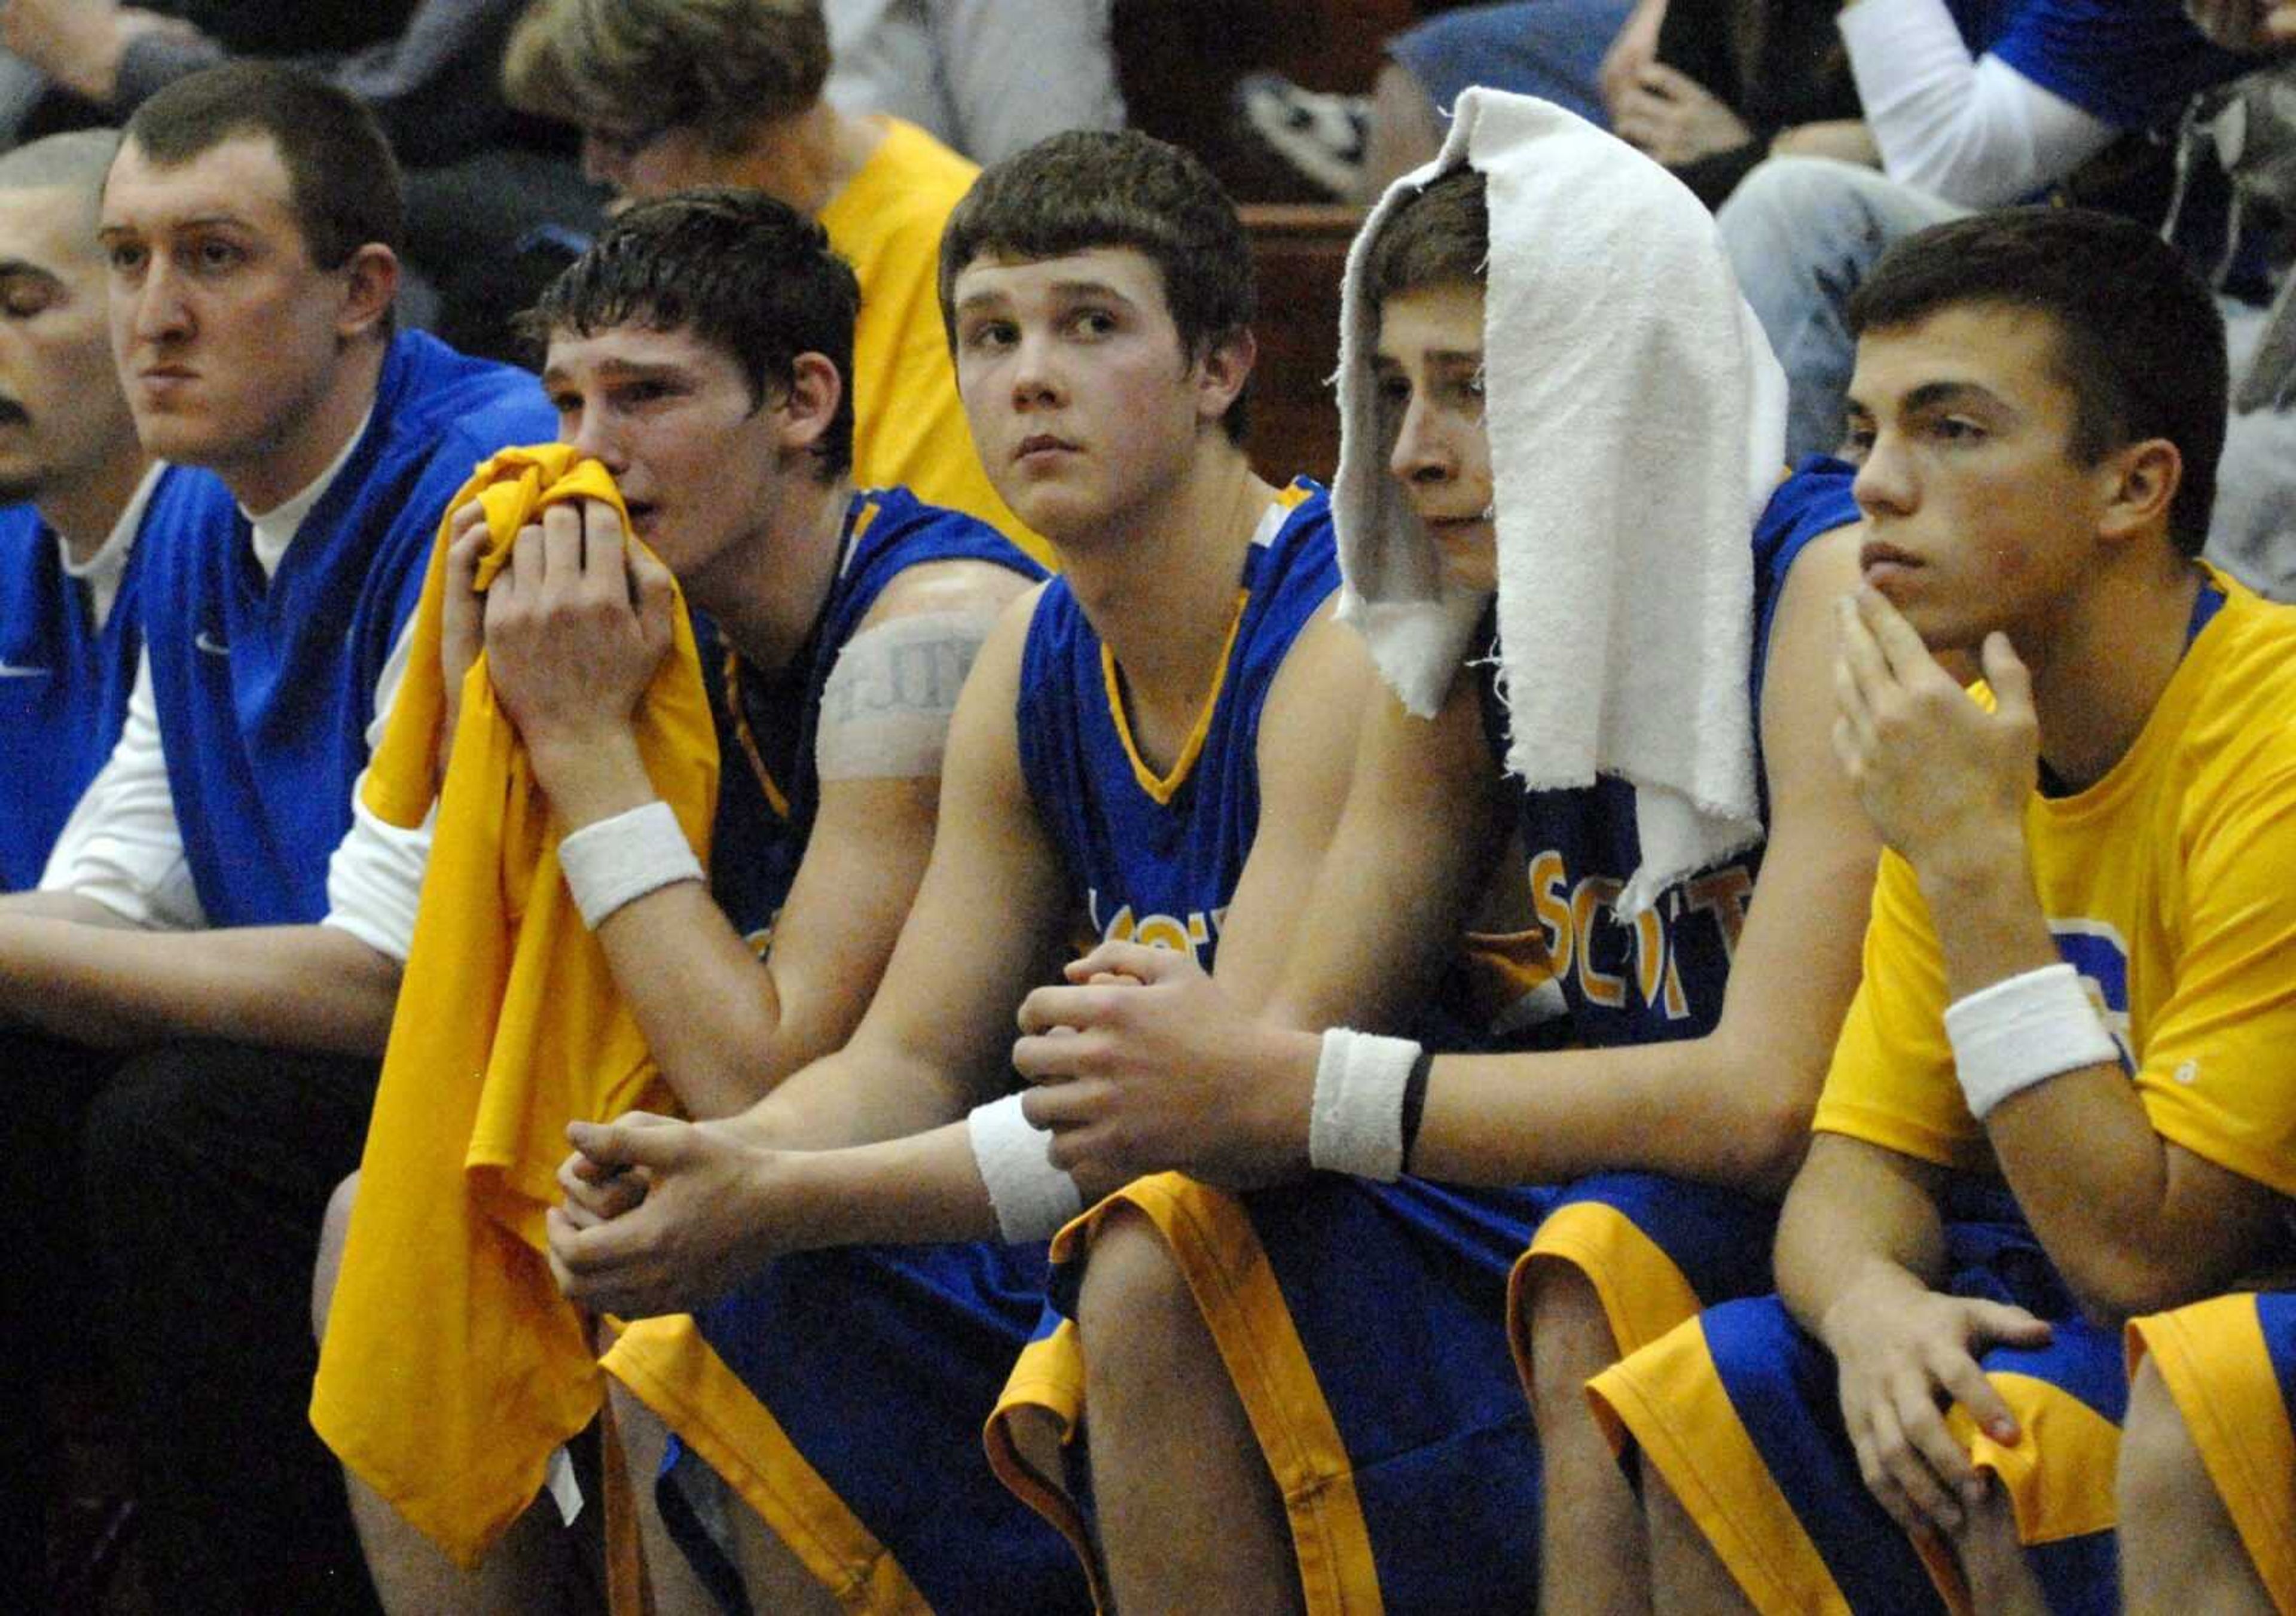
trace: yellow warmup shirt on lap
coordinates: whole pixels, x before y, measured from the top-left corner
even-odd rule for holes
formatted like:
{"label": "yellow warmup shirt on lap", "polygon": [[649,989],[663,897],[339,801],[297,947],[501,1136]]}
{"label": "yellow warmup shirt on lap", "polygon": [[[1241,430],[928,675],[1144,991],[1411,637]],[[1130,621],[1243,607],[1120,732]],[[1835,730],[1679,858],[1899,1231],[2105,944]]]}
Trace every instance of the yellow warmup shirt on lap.
{"label": "yellow warmup shirt on lap", "polygon": [[833,249],[854,267],[862,293],[850,382],[855,400],[854,480],[864,487],[905,487],[926,503],[964,512],[993,525],[1046,567],[1058,564],[1046,541],[1025,527],[995,491],[978,461],[960,403],[938,296],[939,246],[948,215],[979,174],[978,167],[911,124],[887,119],[890,131],[866,164],[817,215]]}
{"label": "yellow warmup shirt on lap", "polygon": [[[417,920],[362,1165],[362,1178],[314,1390],[312,1423],[340,1457],[461,1565],[470,1566],[537,1495],[553,1450],[592,1419],[602,1387],[583,1317],[559,1295],[545,1261],[544,1212],[554,1201],[566,1120],[606,1119],[659,1094],[652,1057],[560,875],[559,836],[512,725],[497,707],[483,656],[467,677]],[[675,643],[638,707],[639,742],[650,775],[705,866],[717,792],[718,755],[691,625],[680,598],[674,607]],[[408,673],[364,788],[365,806],[387,822],[413,827],[430,811],[443,697],[439,641],[448,531],[443,522],[416,615]],[[555,445],[496,454],[447,507],[483,501],[490,536],[477,580],[488,587],[520,528],[546,504],[582,497],[622,504],[605,469]]]}
{"label": "yellow warmup shirt on lap", "polygon": [[[2133,747],[2103,779],[2071,796],[2030,798],[2025,819],[2035,885],[2056,944],[2098,1001],[2159,1134],[2223,1168],[2291,1195],[2296,1188],[2296,907],[2288,898],[2296,889],[2296,610],[2267,603],[2221,575],[2210,575],[2227,599],[2190,647]],[[1866,946],[1864,979],[1841,1032],[1814,1125],[1942,1166],[1997,1172],[1983,1131],[1965,1109],[1942,1022],[1948,996],[1938,940],[1910,865],[1892,852],[1883,857]]]}

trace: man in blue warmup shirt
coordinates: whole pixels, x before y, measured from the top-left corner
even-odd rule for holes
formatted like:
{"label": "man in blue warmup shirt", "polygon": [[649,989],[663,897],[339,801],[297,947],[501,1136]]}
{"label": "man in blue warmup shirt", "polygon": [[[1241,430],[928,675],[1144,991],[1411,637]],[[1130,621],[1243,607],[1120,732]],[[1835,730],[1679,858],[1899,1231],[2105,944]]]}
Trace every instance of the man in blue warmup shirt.
{"label": "man in blue warmup shirt", "polygon": [[88,131],[36,143],[0,158],[0,501],[14,502],[0,512],[0,892],[36,886],[57,833],[119,735],[140,643],[131,558],[159,477],[141,447],[113,371],[106,335],[104,267],[95,242],[96,206],[118,137]]}
{"label": "man in blue warmup shirt", "polygon": [[[0,893],[35,886],[58,831],[119,735],[141,641],[135,603],[135,541],[141,522],[180,495],[185,478],[156,472],[140,447],[111,364],[106,332],[104,267],[94,240],[100,188],[118,141],[111,132],[86,132],[38,142],[0,158],[0,499],[14,502],[0,512]],[[9,1375],[0,1400],[0,1587],[29,1587],[40,1570],[40,1520],[54,1447],[37,1389],[45,1375]],[[20,1251],[5,1283],[52,1307],[84,1267],[55,1243],[39,1242]],[[154,502],[154,486],[165,480],[169,493]]]}
{"label": "man in blue warmup shirt", "polygon": [[[10,1096],[6,1189],[44,1240],[72,1233],[74,1196],[56,1190],[79,1169],[110,1352],[130,1404],[140,1464],[145,1569],[176,1609],[369,1608],[336,1472],[303,1418],[313,1364],[305,1306],[327,1194],[357,1161],[400,971],[386,938],[337,915],[371,872],[332,857],[353,822],[353,792],[398,679],[406,622],[445,503],[479,460],[506,444],[549,439],[555,422],[532,379],[393,329],[401,202],[390,150],[368,113],[343,94],[275,66],[238,64],[181,81],[138,109],[106,180],[98,235],[109,265],[112,349],[144,450],[209,472],[166,522],[147,522],[139,547],[144,642],[121,738],[62,830],[37,892],[0,899],[0,1065]],[[71,1340],[86,1327],[73,1311],[11,1292],[11,1340]],[[391,856],[419,865],[428,835],[398,833]]]}

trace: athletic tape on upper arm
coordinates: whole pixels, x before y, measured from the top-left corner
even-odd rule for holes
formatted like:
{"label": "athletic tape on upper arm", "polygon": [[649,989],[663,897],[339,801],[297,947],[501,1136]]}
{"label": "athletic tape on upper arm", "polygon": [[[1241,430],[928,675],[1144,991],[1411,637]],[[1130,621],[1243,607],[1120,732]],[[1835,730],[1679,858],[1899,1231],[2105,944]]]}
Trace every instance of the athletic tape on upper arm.
{"label": "athletic tape on upper arm", "polygon": [[939,775],[951,718],[965,677],[996,619],[994,611],[936,612],[898,617],[866,628],[846,642],[824,687],[815,748],[820,780],[922,778]]}

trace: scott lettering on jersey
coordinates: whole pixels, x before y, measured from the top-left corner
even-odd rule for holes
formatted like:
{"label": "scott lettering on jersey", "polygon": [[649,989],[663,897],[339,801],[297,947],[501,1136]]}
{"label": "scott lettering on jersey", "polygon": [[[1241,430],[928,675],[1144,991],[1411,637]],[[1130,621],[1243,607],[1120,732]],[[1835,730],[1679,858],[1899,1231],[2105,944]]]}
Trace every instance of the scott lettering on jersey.
{"label": "scott lettering on jersey", "polygon": [[1525,846],[1540,849],[1529,861],[1528,877],[1533,911],[1578,1040],[1590,1045],[1611,1046],[1704,1036],[1718,1021],[1730,965],[1759,874],[1759,848],[1702,872],[1670,888],[1631,925],[1620,923],[1616,904],[1639,857],[1633,787],[1605,777],[1590,789],[1526,793],[1522,810]]}
{"label": "scott lettering on jersey", "polygon": [[1087,890],[1087,912],[1095,942],[1134,942],[1145,946],[1190,953],[1199,964],[1209,970],[1227,910],[1226,905],[1209,911],[1193,910],[1184,916],[1163,913],[1136,915],[1129,904],[1119,905],[1109,913],[1097,888]]}
{"label": "scott lettering on jersey", "polygon": [[[1763,854],[1759,847],[1677,882],[1630,926],[1620,922],[1616,901],[1642,857],[1634,787],[1606,775],[1587,787],[1523,792],[1520,811],[1521,846],[1530,850],[1528,874],[1534,913],[1578,1043],[1613,1046],[1705,1036],[1718,1021],[1731,963],[1753,893]],[[1828,457],[1810,456],[1775,490],[1749,537],[1753,558],[1749,690],[1759,728],[1771,628],[1790,570],[1810,542],[1857,521],[1853,467]],[[1489,662],[1482,663],[1483,719],[1495,765],[1503,767],[1507,747],[1506,712]],[[1767,825],[1768,804],[1766,783],[1761,810]],[[1484,632],[1496,636],[1495,614]]]}

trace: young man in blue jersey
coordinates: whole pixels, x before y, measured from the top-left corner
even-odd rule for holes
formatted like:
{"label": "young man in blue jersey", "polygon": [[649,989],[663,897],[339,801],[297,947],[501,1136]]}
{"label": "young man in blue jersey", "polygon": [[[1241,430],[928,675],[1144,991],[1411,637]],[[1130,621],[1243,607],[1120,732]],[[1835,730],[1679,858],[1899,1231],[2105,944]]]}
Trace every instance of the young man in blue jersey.
{"label": "young man in blue jersey", "polygon": [[[2284,1281],[2296,1261],[2296,1105],[2285,1073],[2296,1013],[2287,964],[2296,947],[2296,617],[2200,562],[2225,414],[2226,348],[2210,294],[2166,245],[2130,223],[2072,209],[1980,215],[1920,233],[1886,254],[1849,307],[1859,340],[1849,421],[1866,523],[1862,588],[1840,604],[1834,750],[1884,842],[1860,988],[1845,1021],[1776,1241],[1777,1296],[1718,1307],[1596,1378],[1592,1390],[1640,1452],[1660,1600],[1682,1609],[2116,1609],[2113,1480],[2128,1388],[2123,1320]],[[2284,1411],[2253,1297],[2140,1323],[2171,1389],[2195,1366],[2257,1372],[2240,1435],[2284,1465],[2227,1495],[2233,1507],[2286,1495]],[[2133,1538],[2129,1609],[2164,1609],[2163,1591],[2159,1520]],[[1987,689],[1973,701],[1935,659],[1949,650],[1981,661]]]}
{"label": "young man in blue jersey", "polygon": [[[1856,577],[1847,467],[1818,462],[1778,485],[1775,372],[1693,197],[1648,160],[1548,104],[1476,90],[1464,99],[1443,172],[1399,183],[1351,256],[1341,383],[1344,439],[1334,504],[1353,619],[1388,680],[1367,722],[1351,794],[1275,997],[1256,1018],[1180,960],[1104,947],[1024,1005],[1015,1066],[1039,1083],[1028,1108],[1060,1135],[1055,1158],[1139,1178],[1054,1245],[1082,1273],[1076,1311],[1089,1380],[1095,1511],[1118,1602],[1161,1609],[1210,1587],[1203,1609],[1615,1610],[1636,1602],[1637,1507],[1584,1406],[1585,1377],[1708,1300],[1764,1287],[1761,1255],[1850,986],[1874,843],[1829,754],[1832,602]],[[1513,1008],[1550,1035],[1531,1050],[1482,1053],[1423,1029],[1425,987],[1474,914],[1501,850],[1521,879],[1546,965]],[[1751,825],[1670,847],[1667,747],[1648,751],[1632,784],[1599,754],[1583,784],[1557,778],[1554,733],[1626,707],[1677,737],[1704,726],[1742,737]],[[1570,614],[1632,613],[1631,671],[1538,612],[1557,594]],[[1541,229],[1558,187],[1605,197],[1602,225],[1575,219],[1565,244]],[[1647,251],[1671,267],[1645,307],[1610,281],[1612,267]],[[1613,323],[1638,332],[1633,363],[1603,364]],[[1351,1134],[1384,1146],[1377,1165],[1349,1159]]]}
{"label": "young man in blue jersey", "polygon": [[1059,1537],[996,1485],[980,1447],[980,1425],[1041,1313],[1045,1238],[1081,1198],[1005,1095],[1013,1012],[1079,938],[1141,937],[1191,951],[1249,1000],[1267,989],[1343,791],[1366,670],[1353,635],[1327,618],[1336,576],[1320,492],[1261,482],[1240,449],[1241,402],[1253,357],[1249,250],[1232,207],[1195,160],[1143,135],[1059,136],[988,170],[954,217],[943,250],[943,299],[975,446],[1007,500],[1058,548],[1063,576],[1013,606],[984,646],[953,719],[938,834],[924,881],[878,994],[852,1039],[737,1119],[693,1124],[633,1117],[608,1128],[578,1128],[566,1208],[552,1216],[554,1261],[570,1296],[632,1317],[715,1301],[696,1319],[650,1319],[624,1335],[607,1366],[676,1431],[686,1449],[660,1500],[712,1591],[730,1607],[820,1610],[838,1595],[964,1612],[1086,1609],[1085,1577]]}
{"label": "young man in blue jersey", "polygon": [[[328,1192],[356,1162],[400,968],[383,929],[350,918],[372,875],[334,859],[353,820],[353,792],[396,683],[405,622],[444,503],[479,460],[505,443],[546,438],[554,421],[532,378],[391,329],[400,211],[395,168],[373,120],[349,96],[284,70],[243,63],[179,81],[138,109],[107,178],[99,234],[109,266],[111,347],[144,449],[204,469],[181,509],[142,534],[144,650],[121,739],[62,833],[38,891],[0,901],[0,1058],[12,1092],[85,1112],[86,1214],[106,1285],[106,1341],[129,1395],[138,1449],[146,1567],[182,1608],[364,1608],[369,1602],[334,1469],[307,1425],[308,1271]],[[76,1164],[10,1151],[12,1200],[45,1203]],[[10,1328],[78,1331],[83,1319],[36,1314]],[[424,835],[392,840],[388,857],[419,865]]]}
{"label": "young man in blue jersey", "polygon": [[[759,192],[682,193],[624,211],[524,319],[546,349],[542,375],[564,440],[606,466],[651,556],[623,550],[618,513],[596,501],[554,507],[517,538],[511,562],[480,597],[470,585],[483,527],[464,533],[447,558],[442,653],[450,692],[480,650],[558,822],[577,901],[664,1078],[692,1116],[729,1115],[849,1037],[882,974],[931,852],[947,726],[964,677],[998,612],[1042,572],[995,529],[894,489],[855,489],[851,475],[852,397],[846,384],[859,287],[818,226]],[[328,1343],[314,1415],[328,1440],[352,1454],[353,1499],[379,1587],[406,1608],[506,1607],[552,1586],[534,1569],[553,1535],[529,1525],[474,1579],[452,1571],[355,1472],[397,1468],[374,1451],[379,1425],[406,1430],[414,1467],[450,1462],[422,1449],[422,1421],[406,1389],[421,1366],[339,1358]],[[668,573],[696,612],[722,767],[707,882],[698,865],[615,904],[599,901],[587,872],[622,866],[676,827],[640,758],[634,710],[671,642]],[[433,1348],[401,1334],[390,1349],[419,1360]]]}

